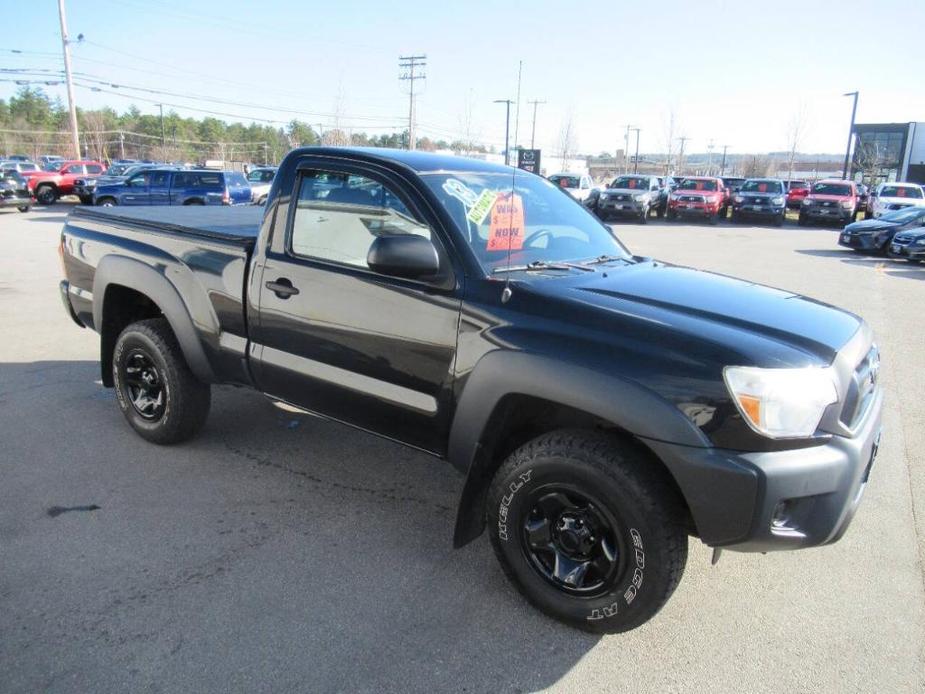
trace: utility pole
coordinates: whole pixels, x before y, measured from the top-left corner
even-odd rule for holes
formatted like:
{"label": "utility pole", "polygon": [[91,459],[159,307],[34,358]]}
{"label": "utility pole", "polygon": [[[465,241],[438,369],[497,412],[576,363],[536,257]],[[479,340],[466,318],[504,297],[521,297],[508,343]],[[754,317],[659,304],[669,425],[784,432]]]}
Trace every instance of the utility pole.
{"label": "utility pole", "polygon": [[316,123],[318,130],[318,145],[324,146],[323,133],[323,123]]}
{"label": "utility pole", "polygon": [[505,160],[505,165],[510,165],[509,149],[510,106],[514,102],[508,98],[503,100],[495,100],[494,103],[504,103],[506,106],[506,117],[505,140],[505,150],[504,154]]}
{"label": "utility pole", "polygon": [[426,55],[399,56],[399,65],[401,72],[399,77],[400,81],[409,81],[410,86],[409,95],[409,127],[408,150],[414,150],[416,141],[415,134],[415,127],[414,118],[415,114],[414,87],[415,80],[427,78],[423,72],[416,73],[416,69],[423,69],[426,65]]}
{"label": "utility pole", "polygon": [[727,152],[728,148],[728,145],[723,145],[723,154],[722,159],[720,176],[723,176],[725,172]]}
{"label": "utility pole", "polygon": [[537,105],[544,104],[548,103],[544,100],[532,100],[527,103],[533,105],[533,117],[532,121],[531,142],[531,149],[535,149],[535,132],[537,112]]}
{"label": "utility pole", "polygon": [[166,142],[165,127],[163,109],[163,104],[158,104],[160,111],[160,125],[161,129],[162,149],[162,158],[166,160]]}
{"label": "utility pole", "polygon": [[626,125],[626,131],[624,141],[625,144],[624,149],[624,174],[628,173],[629,168],[628,165],[629,138],[629,133],[634,126],[630,125]]}
{"label": "utility pole", "polygon": [[843,179],[847,179],[849,170],[849,159],[853,137],[853,131],[855,123],[856,111],[859,93],[860,92],[854,91],[842,95],[844,96],[853,96],[853,104],[846,151],[843,168]]}
{"label": "utility pole", "polygon": [[683,136],[678,138],[680,142],[680,146],[678,158],[678,173],[682,175],[683,159],[685,143],[691,138]]}
{"label": "utility pole", "polygon": [[264,166],[268,165],[269,161],[268,160],[268,143],[265,142],[261,144],[263,144],[264,160]]}
{"label": "utility pole", "polygon": [[518,78],[516,100],[515,125],[514,136],[514,146],[515,148],[519,147],[519,119],[520,113],[521,91],[522,69],[522,60],[519,61],[518,74]]}
{"label": "utility pole", "polygon": [[124,132],[120,130],[119,135],[120,159],[125,159],[124,136]]}
{"label": "utility pole", "polygon": [[640,136],[640,128],[636,127],[631,129],[636,131],[636,146],[635,151],[633,172],[634,174],[638,173],[639,146]]}
{"label": "utility pole", "polygon": [[712,160],[714,145],[714,141],[711,139],[708,144],[708,159],[706,175],[712,175]]}
{"label": "utility pole", "polygon": [[71,134],[72,146],[75,157],[79,159],[81,155],[78,130],[78,126],[71,70],[71,65],[68,34],[65,9],[64,0],[58,0],[58,4],[66,82],[69,111],[69,117]]}

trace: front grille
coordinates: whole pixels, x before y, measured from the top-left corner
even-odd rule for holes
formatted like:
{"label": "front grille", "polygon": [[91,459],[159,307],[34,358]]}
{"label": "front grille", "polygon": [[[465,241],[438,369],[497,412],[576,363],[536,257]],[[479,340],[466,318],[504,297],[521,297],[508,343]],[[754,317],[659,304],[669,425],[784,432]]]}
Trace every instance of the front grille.
{"label": "front grille", "polygon": [[893,238],[892,243],[897,245],[904,246],[910,244],[912,240],[912,237],[907,237],[902,235],[898,235]]}
{"label": "front grille", "polygon": [[877,346],[873,345],[855,370],[850,381],[840,419],[843,424],[850,429],[854,429],[863,419],[869,408],[879,387],[880,355]]}
{"label": "front grille", "polygon": [[760,197],[751,197],[746,199],[746,203],[756,205],[763,205],[768,204],[768,199]]}
{"label": "front grille", "polygon": [[702,196],[690,195],[683,195],[679,197],[679,201],[692,202],[704,202],[704,198]]}

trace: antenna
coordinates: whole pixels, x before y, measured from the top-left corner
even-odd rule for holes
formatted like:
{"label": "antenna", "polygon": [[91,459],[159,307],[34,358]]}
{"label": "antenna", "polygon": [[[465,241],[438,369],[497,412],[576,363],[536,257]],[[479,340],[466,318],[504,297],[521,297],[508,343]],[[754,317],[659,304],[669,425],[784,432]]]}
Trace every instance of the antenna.
{"label": "antenna", "polygon": [[505,285],[502,293],[501,300],[503,304],[507,303],[510,299],[512,295],[510,284],[512,249],[513,229],[514,207],[514,202],[517,168],[513,166],[512,175],[512,179],[509,208],[508,240],[507,257],[507,271],[505,274]]}

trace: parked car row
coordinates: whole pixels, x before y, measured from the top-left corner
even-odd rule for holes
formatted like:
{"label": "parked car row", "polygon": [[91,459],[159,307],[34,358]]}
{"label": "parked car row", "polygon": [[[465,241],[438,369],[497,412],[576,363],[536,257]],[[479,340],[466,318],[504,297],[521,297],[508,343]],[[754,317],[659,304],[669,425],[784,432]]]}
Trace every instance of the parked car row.
{"label": "parked car row", "polygon": [[878,217],[856,222],[845,226],[838,239],[838,244],[858,252],[876,253],[917,262],[925,258],[925,205],[911,206],[885,212]]}
{"label": "parked car row", "polygon": [[97,185],[93,195],[93,204],[107,207],[121,205],[237,205],[251,203],[251,189],[241,172],[200,169],[195,170],[158,167],[139,171],[125,178]]}

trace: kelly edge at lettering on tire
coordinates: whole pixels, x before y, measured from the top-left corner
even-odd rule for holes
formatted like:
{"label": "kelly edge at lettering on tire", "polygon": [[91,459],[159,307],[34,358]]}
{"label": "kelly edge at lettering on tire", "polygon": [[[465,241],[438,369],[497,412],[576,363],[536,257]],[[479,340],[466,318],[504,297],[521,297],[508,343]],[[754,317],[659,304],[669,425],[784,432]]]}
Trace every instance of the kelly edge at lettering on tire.
{"label": "kelly edge at lettering on tire", "polygon": [[[608,433],[586,430],[559,430],[534,439],[512,453],[497,472],[487,495],[486,520],[494,550],[508,578],[530,602],[548,615],[585,630],[602,633],[616,633],[632,629],[651,619],[669,599],[683,575],[688,545],[681,504],[674,489],[642,451]],[[536,553],[526,529],[538,527],[537,503],[552,510],[552,533],[575,526],[594,528],[584,536],[586,555],[602,565],[612,558],[612,570],[598,571],[584,591],[549,577],[556,553]],[[564,490],[565,505],[547,502],[546,490]],[[574,534],[570,540],[559,534],[556,540],[565,542],[573,559]]]}

